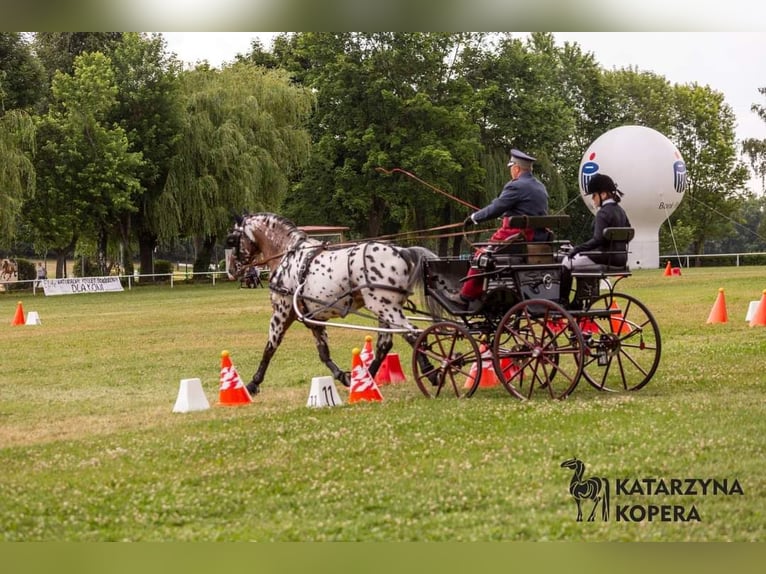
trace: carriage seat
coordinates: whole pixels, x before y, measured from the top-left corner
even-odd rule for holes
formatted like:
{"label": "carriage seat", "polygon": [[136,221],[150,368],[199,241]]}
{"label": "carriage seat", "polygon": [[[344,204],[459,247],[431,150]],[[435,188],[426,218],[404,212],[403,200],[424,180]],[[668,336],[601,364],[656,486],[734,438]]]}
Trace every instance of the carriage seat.
{"label": "carriage seat", "polygon": [[426,259],[428,285],[429,289],[440,291],[446,291],[455,293],[460,291],[462,284],[462,280],[466,277],[471,263],[468,259],[450,258]]}
{"label": "carriage seat", "polygon": [[513,228],[525,229],[532,228],[535,232],[533,241],[526,241],[524,235],[520,233],[505,240],[474,244],[475,247],[486,247],[484,251],[488,251],[492,253],[491,257],[476,261],[474,265],[479,268],[486,268],[488,264],[496,269],[516,265],[529,265],[550,264],[555,262],[555,237],[554,228],[558,228],[569,222],[569,215],[522,216],[517,215],[508,217],[508,225]]}
{"label": "carriage seat", "polygon": [[[591,254],[606,255],[608,256],[606,264],[596,264],[579,267],[571,274],[576,277],[581,277],[626,274],[630,271],[627,261],[627,255],[629,252],[629,243],[633,238],[635,234],[634,228],[630,227],[611,227],[603,229],[603,237],[608,240],[611,244],[624,244],[625,248],[611,251],[583,252],[579,253],[587,256]],[[621,265],[619,262],[623,257],[624,255],[625,263]]]}

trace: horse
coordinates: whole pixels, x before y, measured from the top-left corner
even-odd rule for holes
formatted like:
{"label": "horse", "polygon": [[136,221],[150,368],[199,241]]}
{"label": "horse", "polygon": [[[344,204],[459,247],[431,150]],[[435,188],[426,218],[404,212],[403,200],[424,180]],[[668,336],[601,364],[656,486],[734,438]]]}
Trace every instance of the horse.
{"label": "horse", "polygon": [[589,522],[594,520],[595,513],[600,501],[601,503],[601,517],[605,522],[609,517],[609,482],[606,478],[593,477],[583,480],[585,466],[583,462],[576,458],[572,458],[565,461],[559,465],[563,468],[568,468],[573,470],[573,476],[569,486],[569,492],[574,499],[577,505],[577,522],[582,521],[582,501],[589,500],[593,500],[593,506],[588,519]]}
{"label": "horse", "polygon": [[393,345],[393,333],[399,333],[413,347],[419,331],[407,319],[404,309],[410,296],[418,289],[422,289],[423,267],[425,260],[437,256],[423,247],[402,247],[379,241],[369,240],[351,244],[329,245],[309,236],[288,219],[273,213],[255,213],[237,218],[233,229],[226,239],[228,277],[232,280],[240,279],[251,266],[268,267],[270,271],[269,289],[272,308],[268,338],[258,367],[247,387],[251,395],[258,394],[270,361],[291,324],[298,318],[312,331],[320,359],[329,369],[335,379],[346,387],[350,387],[350,374],[340,369],[330,356],[325,322],[365,308],[377,317],[378,325],[375,357],[368,369],[373,378]]}
{"label": "horse", "polygon": [[0,268],[0,279],[5,280],[10,280],[13,276],[17,274],[17,267],[15,263],[9,259],[6,258],[2,260],[2,265]]}

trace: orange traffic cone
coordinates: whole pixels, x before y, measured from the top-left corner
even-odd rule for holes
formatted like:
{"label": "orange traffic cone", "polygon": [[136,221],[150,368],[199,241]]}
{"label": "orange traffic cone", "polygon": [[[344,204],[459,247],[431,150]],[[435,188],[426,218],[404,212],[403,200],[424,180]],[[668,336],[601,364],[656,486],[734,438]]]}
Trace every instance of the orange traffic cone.
{"label": "orange traffic cone", "polygon": [[668,259],[664,272],[664,276],[672,276],[672,272],[671,263]]}
{"label": "orange traffic cone", "polygon": [[363,364],[360,356],[361,352],[359,348],[354,348],[352,351],[352,359],[351,380],[349,396],[348,400],[349,404],[355,403],[361,401],[382,401],[383,398],[377,385]]}
{"label": "orange traffic cone", "polygon": [[224,350],[221,354],[220,386],[219,391],[219,405],[232,406],[247,404],[251,403],[252,399],[236,369],[232,364],[228,351]]}
{"label": "orange traffic cone", "polygon": [[25,324],[25,319],[23,307],[21,300],[17,304],[17,308],[13,319],[11,323],[12,326],[23,325]]}
{"label": "orange traffic cone", "polygon": [[384,359],[375,377],[375,381],[378,385],[382,385],[392,383],[398,383],[405,382],[406,380],[399,357],[398,353],[388,353]]}
{"label": "orange traffic cone", "polygon": [[749,327],[758,326],[766,326],[766,290],[763,290],[761,299],[749,323]]}
{"label": "orange traffic cone", "polygon": [[[479,374],[479,388],[490,388],[498,385],[499,381],[494,370],[492,359],[492,352],[483,342],[479,347],[481,359],[481,371]],[[475,382],[478,370],[478,362],[474,362],[470,368],[469,375],[465,383],[464,388],[470,388]]]}
{"label": "orange traffic cone", "polygon": [[363,366],[368,370],[374,358],[374,352],[372,348],[372,336],[368,335],[365,338],[365,343],[363,348],[361,352],[361,358]]}
{"label": "orange traffic cone", "polygon": [[715,323],[726,323],[728,319],[725,300],[724,290],[723,288],[719,288],[717,297],[708,317],[707,322],[708,324]]}
{"label": "orange traffic cone", "polygon": [[401,383],[406,381],[406,377],[403,370],[398,353],[389,353],[386,358],[389,368],[390,379],[391,383]]}
{"label": "orange traffic cone", "polygon": [[619,311],[619,307],[613,299],[610,305],[610,310],[617,310],[618,312],[610,315],[610,325],[612,333],[615,334],[622,335],[630,333],[631,327],[625,320],[623,314]]}
{"label": "orange traffic cone", "polygon": [[389,363],[388,359],[389,355],[386,355],[383,360],[379,366],[378,370],[374,378],[375,383],[380,386],[385,385],[391,383],[391,376],[389,367]]}

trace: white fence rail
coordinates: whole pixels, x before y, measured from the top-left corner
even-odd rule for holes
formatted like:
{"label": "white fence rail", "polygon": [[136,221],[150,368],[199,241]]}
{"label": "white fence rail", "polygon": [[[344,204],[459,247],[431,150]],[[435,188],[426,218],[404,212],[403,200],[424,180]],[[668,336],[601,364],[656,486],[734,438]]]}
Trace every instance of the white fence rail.
{"label": "white fence rail", "polygon": [[[123,284],[128,290],[132,289],[136,284],[140,284],[142,278],[147,279],[156,278],[168,281],[171,288],[179,281],[183,283],[198,276],[211,280],[213,286],[218,282],[230,282],[225,271],[213,271],[195,272],[185,271],[181,273],[143,274],[118,275],[117,276]],[[0,291],[8,291],[7,286],[13,286],[17,289],[23,290],[31,288],[33,294],[42,293],[43,291],[41,280],[36,279],[32,280],[16,280],[0,282]],[[154,280],[147,283],[150,284],[155,284]]]}
{"label": "white fence rail", "polygon": [[660,261],[670,260],[679,262],[682,267],[692,267],[692,261],[697,259],[708,260],[729,260],[734,259],[734,266],[740,267],[747,259],[758,256],[766,256],[766,252],[751,252],[749,253],[737,253],[715,254],[665,254],[659,256]]}

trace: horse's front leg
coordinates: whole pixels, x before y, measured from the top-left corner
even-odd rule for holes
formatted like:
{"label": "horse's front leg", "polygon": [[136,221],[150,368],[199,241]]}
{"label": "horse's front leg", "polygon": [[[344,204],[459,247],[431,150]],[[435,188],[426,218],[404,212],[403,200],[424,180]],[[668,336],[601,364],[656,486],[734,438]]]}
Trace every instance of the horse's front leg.
{"label": "horse's front leg", "polygon": [[388,353],[393,346],[393,338],[391,333],[380,332],[377,339],[376,346],[375,356],[368,369],[370,376],[374,378],[378,371],[380,366]]}
{"label": "horse's front leg", "polygon": [[258,394],[260,385],[264,378],[271,359],[279,346],[287,330],[294,321],[296,317],[289,300],[278,303],[273,303],[274,311],[270,321],[269,332],[269,337],[264,349],[259,365],[256,371],[247,387],[248,392],[252,395]]}
{"label": "horse's front leg", "polygon": [[342,370],[338,366],[331,358],[329,348],[326,328],[319,326],[312,326],[311,330],[315,338],[316,345],[320,359],[330,370],[334,378],[346,387],[350,387],[350,373]]}

